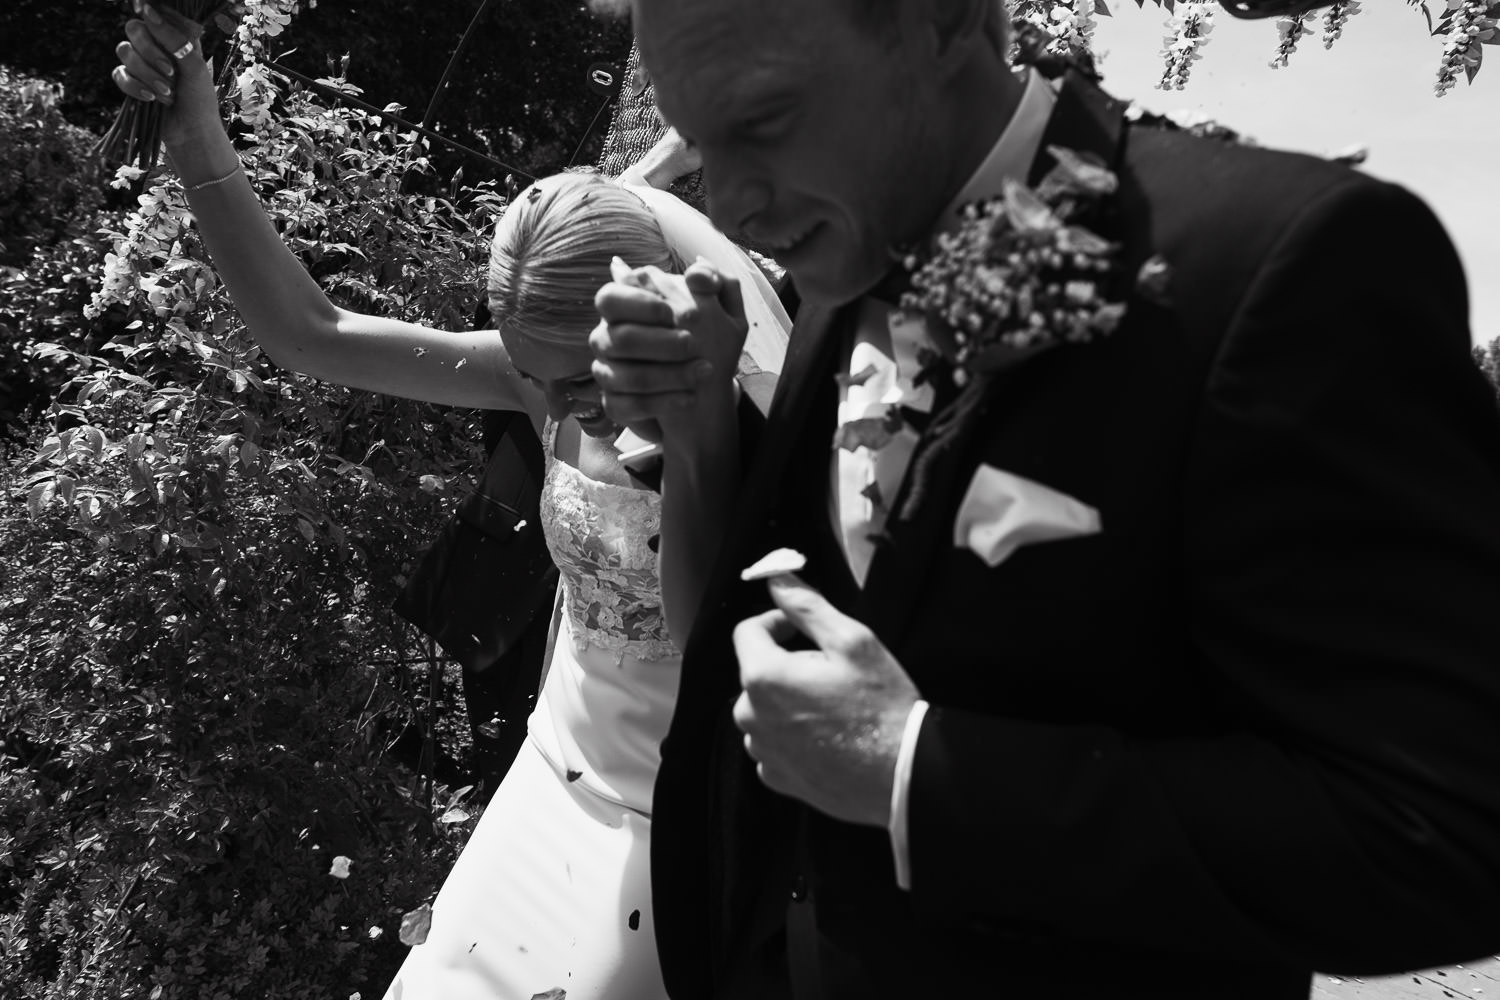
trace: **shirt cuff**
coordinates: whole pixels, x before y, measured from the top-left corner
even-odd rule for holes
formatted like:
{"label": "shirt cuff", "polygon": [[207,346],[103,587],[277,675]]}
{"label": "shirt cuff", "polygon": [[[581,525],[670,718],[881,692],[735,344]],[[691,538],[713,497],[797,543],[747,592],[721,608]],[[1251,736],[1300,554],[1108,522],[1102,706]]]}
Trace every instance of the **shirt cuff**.
{"label": "shirt cuff", "polygon": [[891,794],[890,815],[887,828],[893,852],[897,885],[902,889],[910,891],[911,881],[908,830],[909,793],[918,736],[929,705],[925,700],[918,700],[910,711],[899,748]]}

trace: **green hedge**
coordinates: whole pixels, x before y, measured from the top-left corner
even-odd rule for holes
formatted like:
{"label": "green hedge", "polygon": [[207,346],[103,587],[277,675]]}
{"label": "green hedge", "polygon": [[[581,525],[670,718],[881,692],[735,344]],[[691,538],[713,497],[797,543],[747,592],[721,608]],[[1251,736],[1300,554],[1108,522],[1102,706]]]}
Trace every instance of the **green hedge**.
{"label": "green hedge", "polygon": [[[420,548],[432,538],[479,461],[474,415],[325,386],[274,368],[250,340],[209,265],[176,181],[154,180],[129,212],[94,216],[102,232],[63,238],[12,275],[0,321],[19,337],[26,361],[56,374],[60,388],[23,449],[0,473],[0,982],[8,999],[378,996],[406,950],[396,939],[401,916],[429,900],[473,823],[429,761],[464,754],[457,687],[388,610]],[[226,109],[241,118],[243,160],[280,232],[340,304],[452,329],[463,326],[477,299],[495,196],[470,190],[462,203],[408,194],[412,179],[431,175],[424,145],[360,114],[332,108],[253,70]],[[431,718],[448,719],[446,745],[434,748]],[[347,879],[329,873],[336,856],[353,861]]]}
{"label": "green hedge", "polygon": [[61,88],[45,81],[24,77],[0,65],[0,267],[24,265],[38,246],[49,246],[77,232],[78,223],[103,201],[91,151],[97,139],[92,133],[69,124],[60,113]]}

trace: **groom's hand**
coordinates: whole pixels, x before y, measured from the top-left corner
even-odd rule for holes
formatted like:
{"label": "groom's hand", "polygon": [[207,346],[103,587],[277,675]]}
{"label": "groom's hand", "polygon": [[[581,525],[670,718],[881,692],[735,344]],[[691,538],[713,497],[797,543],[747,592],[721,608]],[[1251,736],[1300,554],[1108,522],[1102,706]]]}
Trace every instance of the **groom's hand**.
{"label": "groom's hand", "polygon": [[[802,801],[843,821],[884,827],[888,824],[895,767],[908,716],[920,694],[902,667],[866,626],[836,610],[821,594],[793,575],[780,575],[767,581],[776,609],[741,622],[733,633],[743,691],[734,708],[735,722],[744,733],[747,753],[758,762],[759,777],[772,789]],[[800,634],[813,642],[817,649],[792,651],[784,647]]]}
{"label": "groom's hand", "polygon": [[732,413],[733,381],[748,330],[739,284],[705,262],[698,262],[680,276],[665,273],[654,267],[626,269],[596,295],[596,306],[603,321],[589,337],[595,356],[593,372],[609,416],[649,440],[662,440],[664,429],[693,434],[701,407],[716,404],[721,412],[727,399]]}

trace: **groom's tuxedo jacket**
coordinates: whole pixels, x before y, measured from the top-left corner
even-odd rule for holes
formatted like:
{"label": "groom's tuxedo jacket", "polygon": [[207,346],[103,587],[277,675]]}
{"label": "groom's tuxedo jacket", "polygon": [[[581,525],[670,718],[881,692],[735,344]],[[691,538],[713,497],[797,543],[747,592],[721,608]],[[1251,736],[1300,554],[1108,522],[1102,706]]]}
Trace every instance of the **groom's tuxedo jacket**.
{"label": "groom's tuxedo jacket", "polygon": [[[1121,242],[1128,274],[1156,253],[1172,267],[1166,302],[1137,299],[1111,338],[1034,355],[995,380],[983,417],[933,468],[932,486],[912,520],[892,522],[862,591],[852,583],[830,521],[830,443],[854,311],[804,306],[731,540],[686,652],[678,711],[664,749],[653,817],[654,904],[664,970],[674,999],[765,994],[786,953],[801,996],[899,996],[1306,997],[1311,970],[1379,973],[1463,959],[1500,949],[1500,418],[1469,356],[1466,290],[1454,250],[1428,209],[1405,191],[1330,163],[1125,122],[1121,105],[1084,80],[1064,83],[1031,180],[1046,172],[1049,143],[1094,152],[1115,166],[1122,187],[1103,233]],[[739,584],[735,571],[782,544],[809,555],[806,578],[879,635],[933,706],[920,733],[910,790],[911,891],[898,889],[886,831],[841,824],[759,785],[730,715],[740,685],[729,634],[737,620],[768,606],[763,584]],[[1099,510],[1101,533],[1025,546],[993,568],[952,540],[956,509],[981,463],[1051,487]]]}

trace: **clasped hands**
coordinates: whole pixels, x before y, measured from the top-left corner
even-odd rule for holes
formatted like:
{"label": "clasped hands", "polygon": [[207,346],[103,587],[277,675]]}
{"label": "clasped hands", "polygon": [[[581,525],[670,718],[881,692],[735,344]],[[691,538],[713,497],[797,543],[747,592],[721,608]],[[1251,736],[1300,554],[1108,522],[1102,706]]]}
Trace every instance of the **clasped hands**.
{"label": "clasped hands", "polygon": [[[835,609],[821,594],[794,575],[780,575],[767,581],[775,609],[741,622],[733,634],[743,690],[732,711],[761,778],[769,787],[847,822],[885,827],[888,823],[895,767],[907,719],[920,694],[905,671],[869,628]],[[701,261],[679,278],[646,267],[603,287],[595,301],[603,320],[590,337],[596,357],[593,369],[609,416],[650,440],[702,431],[692,414],[709,397],[727,386],[747,330],[738,285]],[[801,637],[815,648],[789,649]]]}
{"label": "clasped hands", "polygon": [[604,406],[611,419],[649,441],[660,441],[668,448],[713,443],[699,438],[723,431],[714,421],[704,419],[706,413],[733,416],[734,380],[748,328],[739,282],[700,258],[681,275],[668,274],[653,266],[630,268],[616,258],[613,268],[615,279],[601,288],[594,300],[602,321],[589,336],[595,359],[592,369]]}

